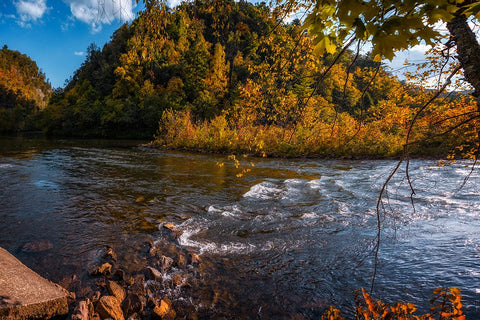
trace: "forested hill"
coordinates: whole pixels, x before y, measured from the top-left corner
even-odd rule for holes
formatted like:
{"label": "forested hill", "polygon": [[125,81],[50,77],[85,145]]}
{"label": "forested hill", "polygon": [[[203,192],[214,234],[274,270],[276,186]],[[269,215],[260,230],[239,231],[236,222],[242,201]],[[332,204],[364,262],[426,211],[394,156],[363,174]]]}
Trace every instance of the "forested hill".
{"label": "forested hill", "polygon": [[44,75],[39,69],[36,63],[27,56],[17,51],[9,50],[6,45],[0,51],[0,132],[9,132],[35,128],[34,122],[36,114],[46,106],[51,92],[51,86]]}
{"label": "forested hill", "polygon": [[[315,80],[330,61],[318,61],[312,57],[303,29],[297,24],[284,25],[271,17],[270,9],[263,3],[255,5],[244,1],[213,0],[185,3],[173,10],[158,5],[143,13],[130,25],[124,25],[114,33],[110,42],[101,49],[91,44],[86,59],[70,80],[63,93],[55,95],[47,111],[50,122],[48,128],[49,132],[71,135],[100,136],[139,136],[152,137],[158,128],[158,123],[164,110],[189,110],[195,121],[209,119],[221,114],[223,110],[242,109],[254,101],[246,101],[246,96],[261,90],[263,95],[257,107],[262,114],[258,121],[268,123],[275,121],[284,124],[294,122],[303,100],[310,95],[315,85]],[[400,86],[394,79],[383,77],[382,88],[361,96],[366,83],[366,77],[356,74],[344,90],[343,82],[346,76],[345,62],[334,71],[335,76],[324,81],[311,102],[321,99],[347,110],[358,107],[361,97],[368,105],[375,103],[393,87]],[[359,57],[355,68],[375,67],[375,63]]]}
{"label": "forested hill", "polygon": [[[271,11],[264,3],[252,4],[245,1],[219,0],[200,0],[169,9],[158,1],[131,23],[118,29],[103,49],[90,45],[85,62],[74,74],[64,90],[53,95],[49,105],[43,112],[45,128],[49,133],[74,136],[133,137],[152,138],[155,133],[157,145],[174,148],[289,156],[393,156],[402,152],[408,127],[417,110],[429,99],[429,93],[416,87],[412,90],[384,71],[380,64],[367,57],[348,51],[332,66],[333,56],[316,54],[311,38],[297,20],[286,25],[282,15]],[[459,127],[449,131],[454,135],[447,139],[442,133],[451,126],[451,121],[439,121],[441,116],[462,121],[461,113],[468,113],[473,107],[464,101],[447,99],[442,102],[443,107],[425,110],[417,121],[418,126],[410,133],[410,139],[423,142],[412,147],[417,154],[445,154],[453,146],[468,143]],[[422,144],[431,137],[433,149]]]}

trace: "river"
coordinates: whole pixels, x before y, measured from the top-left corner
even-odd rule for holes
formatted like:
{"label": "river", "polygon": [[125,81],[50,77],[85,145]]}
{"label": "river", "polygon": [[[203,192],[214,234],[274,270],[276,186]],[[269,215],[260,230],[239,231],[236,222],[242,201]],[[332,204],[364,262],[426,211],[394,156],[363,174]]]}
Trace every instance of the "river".
{"label": "river", "polygon": [[[182,299],[209,309],[209,317],[237,319],[290,319],[295,316],[316,319],[330,303],[342,307],[347,316],[352,314],[355,289],[370,286],[374,261],[372,251],[375,241],[377,220],[375,210],[379,189],[397,162],[386,160],[339,161],[335,160],[247,158],[239,157],[241,164],[238,169],[226,156],[164,151],[142,147],[135,141],[93,140],[50,140],[40,137],[0,137],[0,246],[15,254],[21,261],[47,278],[59,282],[85,271],[99,249],[109,245],[118,253],[118,262],[133,270],[144,263],[138,255],[147,241],[161,243],[163,224],[172,223],[183,232],[174,245],[196,253],[211,265],[210,272],[192,275],[201,279],[202,290],[176,290],[166,293],[173,299]],[[415,191],[413,206],[403,167],[388,188],[374,295],[388,302],[407,301],[415,303],[421,311],[427,312],[433,288],[451,286],[461,288],[467,319],[480,319],[480,173],[474,170],[464,188],[459,188],[470,171],[470,162],[462,161],[443,167],[433,160],[412,160],[410,173]],[[28,250],[27,243],[49,243],[42,250]]]}

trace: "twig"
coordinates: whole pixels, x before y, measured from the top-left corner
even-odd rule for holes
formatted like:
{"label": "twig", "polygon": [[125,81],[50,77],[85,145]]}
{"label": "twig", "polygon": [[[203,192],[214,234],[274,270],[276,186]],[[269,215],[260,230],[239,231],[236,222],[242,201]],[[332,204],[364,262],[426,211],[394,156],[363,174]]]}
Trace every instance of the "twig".
{"label": "twig", "polygon": [[459,191],[465,186],[472,174],[478,161],[478,155],[477,157],[478,151],[477,154],[475,156],[474,162],[470,171],[466,177],[464,179],[462,183],[458,189],[455,191],[457,192]]}
{"label": "twig", "polygon": [[[386,180],[382,186],[379,196],[377,200],[376,208],[377,224],[377,230],[376,243],[374,259],[374,270],[371,283],[371,287],[370,292],[373,292],[377,271],[378,261],[378,256],[380,247],[381,235],[381,220],[380,213],[381,211],[385,212],[385,208],[383,202],[383,196],[386,191],[388,184],[400,167],[404,159],[403,155],[395,167],[389,175]],[[382,208],[382,210],[379,209]]]}
{"label": "twig", "polygon": [[377,217],[377,234],[376,238],[377,240],[374,258],[374,269],[372,278],[370,291],[373,292],[378,266],[378,255],[380,247],[381,237],[381,212],[385,213],[385,209],[383,205],[383,197],[389,183],[400,167],[403,162],[407,160],[406,172],[407,178],[411,192],[411,198],[413,203],[413,196],[415,193],[413,186],[409,177],[409,160],[408,149],[410,136],[414,125],[422,112],[450,85],[452,77],[460,70],[460,66],[457,66],[452,72],[446,80],[443,86],[417,111],[409,126],[404,147],[403,154],[397,164],[384,183],[377,199],[376,211]]}

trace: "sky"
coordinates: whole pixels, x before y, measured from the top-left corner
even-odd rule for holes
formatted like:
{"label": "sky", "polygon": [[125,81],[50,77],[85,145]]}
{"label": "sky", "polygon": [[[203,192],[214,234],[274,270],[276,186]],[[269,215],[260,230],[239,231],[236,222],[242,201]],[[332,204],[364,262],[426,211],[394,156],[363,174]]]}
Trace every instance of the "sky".
{"label": "sky", "polygon": [[[45,74],[54,88],[65,86],[65,81],[71,77],[85,59],[86,48],[93,42],[101,49],[105,43],[109,41],[113,32],[126,22],[132,21],[141,9],[141,5],[137,5],[135,0],[0,0],[0,47],[7,45],[9,49],[16,50],[26,54],[36,62],[39,67]],[[417,62],[424,59],[423,53],[425,48],[418,46],[407,52],[400,53],[393,62],[387,62],[390,69],[400,75],[403,70],[403,62],[407,59],[412,62]],[[181,0],[169,0],[169,6],[175,6]]]}
{"label": "sky", "polygon": [[46,75],[53,87],[63,87],[65,82],[84,61],[86,50],[90,43],[94,43],[101,48],[110,38],[114,31],[127,21],[133,21],[141,7],[133,0],[0,0],[0,47],[7,45],[9,49],[16,50],[26,54],[37,63],[39,67]]}

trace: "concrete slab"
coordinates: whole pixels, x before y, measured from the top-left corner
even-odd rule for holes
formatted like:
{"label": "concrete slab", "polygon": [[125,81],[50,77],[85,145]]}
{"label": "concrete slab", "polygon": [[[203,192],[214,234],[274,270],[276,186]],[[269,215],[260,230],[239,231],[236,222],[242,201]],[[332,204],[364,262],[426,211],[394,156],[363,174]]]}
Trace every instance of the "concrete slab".
{"label": "concrete slab", "polygon": [[55,317],[64,317],[68,314],[67,291],[55,284],[42,277],[27,267],[7,251],[0,247],[0,319],[4,320],[31,319],[49,319]]}

